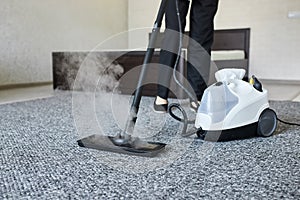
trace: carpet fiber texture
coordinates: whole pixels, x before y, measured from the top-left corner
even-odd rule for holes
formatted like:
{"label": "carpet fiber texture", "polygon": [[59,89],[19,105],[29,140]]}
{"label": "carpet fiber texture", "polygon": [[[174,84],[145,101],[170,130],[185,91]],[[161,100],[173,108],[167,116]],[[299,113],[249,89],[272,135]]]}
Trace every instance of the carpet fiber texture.
{"label": "carpet fiber texture", "polygon": [[[151,107],[153,99],[149,98],[143,98],[141,112],[141,118],[138,127],[145,135],[150,134],[153,140],[168,143],[166,150],[154,158],[148,158],[124,155],[78,147],[76,141],[79,136],[74,121],[72,109],[72,95],[67,92],[58,92],[55,96],[50,98],[4,105],[0,105],[0,199],[135,199],[222,199],[226,198],[233,199],[300,199],[300,128],[279,123],[275,135],[268,138],[253,138],[244,140],[216,143],[197,140],[192,136],[188,138],[181,138],[180,133],[181,125],[166,115],[152,114]],[[271,107],[276,111],[278,116],[287,121],[300,121],[300,103],[290,102],[270,102]],[[99,117],[107,116],[103,120],[103,133],[116,127],[110,115],[106,111],[96,110]]]}

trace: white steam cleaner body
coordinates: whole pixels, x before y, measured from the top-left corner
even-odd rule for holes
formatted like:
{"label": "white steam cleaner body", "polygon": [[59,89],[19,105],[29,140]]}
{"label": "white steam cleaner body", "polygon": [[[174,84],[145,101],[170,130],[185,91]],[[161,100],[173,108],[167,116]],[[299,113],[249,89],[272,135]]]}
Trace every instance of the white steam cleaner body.
{"label": "white steam cleaner body", "polygon": [[277,121],[277,117],[275,112],[269,108],[268,95],[267,90],[263,88],[260,82],[253,76],[249,82],[242,80],[245,74],[245,69],[223,69],[216,72],[215,75],[217,82],[208,87],[204,92],[197,114],[195,122],[195,126],[198,130],[196,134],[206,140],[217,141],[222,141],[252,137],[257,135],[266,137],[272,135],[276,129]]}

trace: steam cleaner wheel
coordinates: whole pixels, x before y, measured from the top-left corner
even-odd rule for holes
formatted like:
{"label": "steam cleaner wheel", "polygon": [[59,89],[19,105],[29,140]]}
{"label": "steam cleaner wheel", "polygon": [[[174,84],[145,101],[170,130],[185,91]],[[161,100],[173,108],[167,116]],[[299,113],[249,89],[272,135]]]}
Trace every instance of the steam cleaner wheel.
{"label": "steam cleaner wheel", "polygon": [[273,110],[268,108],[269,109],[265,109],[261,114],[258,121],[257,132],[258,135],[263,137],[267,137],[272,136],[276,128],[277,124],[277,118],[276,114]]}

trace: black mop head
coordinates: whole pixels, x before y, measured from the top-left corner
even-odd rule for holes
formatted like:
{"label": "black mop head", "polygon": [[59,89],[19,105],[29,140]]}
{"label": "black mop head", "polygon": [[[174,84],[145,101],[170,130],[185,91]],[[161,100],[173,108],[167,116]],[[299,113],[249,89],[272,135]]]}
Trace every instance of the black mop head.
{"label": "black mop head", "polygon": [[149,157],[153,157],[155,156],[165,148],[166,144],[162,143],[153,142],[149,142],[143,141],[138,138],[131,138],[127,142],[119,143],[118,142],[119,138],[115,137],[100,135],[96,135],[96,134],[81,139],[77,141],[79,146],[89,148],[100,150],[126,154],[133,155]]}

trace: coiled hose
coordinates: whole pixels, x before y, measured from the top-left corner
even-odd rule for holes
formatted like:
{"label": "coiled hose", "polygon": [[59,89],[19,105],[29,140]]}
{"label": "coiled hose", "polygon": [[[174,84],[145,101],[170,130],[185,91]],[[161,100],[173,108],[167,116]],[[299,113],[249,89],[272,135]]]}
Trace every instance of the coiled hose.
{"label": "coiled hose", "polygon": [[[181,134],[183,137],[187,137],[194,134],[196,133],[194,132],[187,133],[187,128],[188,124],[194,124],[195,122],[195,120],[189,120],[185,111],[180,104],[176,103],[173,103],[169,105],[168,110],[169,113],[171,117],[172,117],[176,120],[183,123],[183,126]],[[179,110],[181,113],[183,117],[184,118],[181,118],[174,114],[173,111],[175,108]]]}

